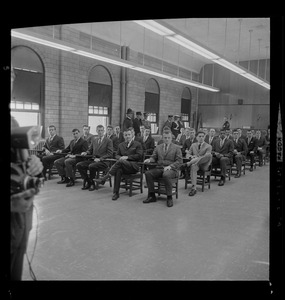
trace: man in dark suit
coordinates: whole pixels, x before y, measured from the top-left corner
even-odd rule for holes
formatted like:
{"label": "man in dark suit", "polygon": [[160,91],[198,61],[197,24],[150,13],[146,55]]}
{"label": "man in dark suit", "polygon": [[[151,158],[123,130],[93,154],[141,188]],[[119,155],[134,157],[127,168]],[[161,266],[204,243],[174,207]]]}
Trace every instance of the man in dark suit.
{"label": "man in dark suit", "polygon": [[193,143],[190,148],[189,153],[189,158],[191,159],[188,163],[187,161],[187,166],[190,167],[191,181],[192,186],[190,192],[189,191],[189,196],[194,196],[197,192],[196,186],[197,182],[197,171],[200,170],[207,170],[209,167],[212,161],[212,156],[211,152],[212,150],[212,146],[205,142],[204,143],[205,134],[206,136],[205,131],[198,131],[196,138],[197,138],[197,142]]}
{"label": "man in dark suit", "polygon": [[266,140],[265,137],[261,136],[261,131],[259,130],[256,131],[257,149],[257,154],[259,158],[259,166],[262,166],[263,164],[263,160],[266,154],[266,150],[268,145]]}
{"label": "man in dark suit", "polygon": [[158,178],[163,178],[165,186],[167,197],[167,206],[169,207],[173,206],[172,191],[172,187],[171,178],[177,178],[179,174],[179,170],[182,163],[182,155],[180,147],[172,143],[172,134],[170,130],[163,130],[163,137],[164,143],[159,145],[155,148],[151,158],[145,160],[145,163],[157,162],[157,167],[146,171],[145,175],[148,188],[148,195],[147,199],[142,202],[144,203],[148,203],[156,201],[154,190],[154,180]]}
{"label": "man in dark suit", "polygon": [[139,171],[139,167],[138,162],[142,161],[143,153],[142,146],[140,142],[134,140],[134,131],[130,128],[124,131],[125,142],[119,144],[118,151],[116,157],[117,161],[112,167],[109,173],[100,179],[94,180],[99,183],[107,180],[110,175],[114,175],[114,184],[112,200],[117,200],[119,197],[119,191],[121,182],[122,174],[134,174]]}
{"label": "man in dark suit", "polygon": [[[76,166],[83,180],[83,185],[82,190],[87,190],[92,191],[96,189],[96,186],[94,180],[95,176],[98,171],[107,169],[109,167],[109,163],[103,159],[113,158],[113,145],[112,140],[105,136],[104,137],[105,130],[103,125],[97,125],[96,130],[98,136],[92,140],[92,144],[90,146],[86,152],[86,150],[81,153],[82,156],[88,155],[92,155],[92,158],[79,162],[78,162]],[[87,173],[89,169],[89,177]]]}
{"label": "man in dark suit", "polygon": [[162,128],[163,131],[164,127],[169,127],[171,130],[173,119],[173,115],[168,115],[168,119],[167,120],[164,124]]}
{"label": "man in dark suit", "polygon": [[132,109],[128,108],[126,114],[126,116],[123,122],[123,132],[127,129],[131,127],[133,127],[133,121],[132,119],[133,113]]}
{"label": "man in dark suit", "polygon": [[144,131],[143,142],[145,146],[145,153],[146,155],[150,155],[152,154],[155,147],[155,143],[154,139],[151,135],[151,129],[150,127],[146,127]]}
{"label": "man in dark suit", "polygon": [[209,144],[212,145],[216,138],[217,140],[218,136],[216,136],[216,130],[213,128],[212,127],[209,131],[209,134],[205,136],[205,137],[204,141]]}
{"label": "man in dark suit", "polygon": [[185,131],[185,136],[186,138],[184,142],[181,151],[182,149],[182,155],[187,157],[187,153],[189,153],[190,148],[192,144],[193,143],[197,142],[197,140],[195,134],[195,129],[193,128],[186,128]]}
{"label": "man in dark suit", "polygon": [[64,140],[62,137],[58,136],[56,132],[56,128],[53,124],[48,127],[49,135],[50,135],[46,140],[43,146],[43,154],[41,160],[42,158],[43,169],[42,173],[46,180],[46,171],[51,168],[55,160],[56,160],[62,157],[61,156],[54,153],[58,150],[63,150],[65,146],[64,144]]}
{"label": "man in dark suit", "polygon": [[81,154],[81,152],[86,151],[88,147],[88,142],[81,137],[80,136],[80,131],[77,129],[73,129],[72,131],[74,138],[66,148],[62,150],[57,150],[56,153],[67,153],[67,155],[56,160],[54,163],[57,169],[59,174],[61,177],[61,181],[57,182],[60,184],[67,183],[65,187],[69,187],[74,186],[75,182],[74,168],[78,162],[78,158],[76,158],[76,154]]}
{"label": "man in dark suit", "polygon": [[179,116],[177,115],[174,116],[174,121],[172,122],[171,129],[172,132],[175,137],[175,140],[180,132],[181,127],[182,129],[181,123],[179,121]]}
{"label": "man in dark suit", "polygon": [[247,136],[246,141],[248,150],[247,154],[247,158],[248,156],[250,160],[250,170],[248,171],[252,172],[253,170],[253,165],[255,161],[255,159],[254,157],[256,153],[257,149],[257,140],[253,136],[252,130],[249,129],[247,132]]}
{"label": "man in dark suit", "polygon": [[226,166],[230,164],[232,164],[233,160],[232,155],[233,157],[233,150],[234,150],[232,141],[227,139],[225,135],[225,129],[222,128],[220,131],[220,138],[216,140],[213,144],[212,149],[212,163],[213,167],[218,166],[221,168],[221,178],[218,185],[222,187],[225,183],[226,171]]}
{"label": "man in dark suit", "polygon": [[107,130],[106,137],[112,140],[113,146],[113,156],[114,158],[118,149],[119,142],[119,138],[115,135],[114,130],[112,125],[108,125],[107,128]]}
{"label": "man in dark suit", "polygon": [[83,133],[81,137],[85,140],[86,140],[88,144],[88,148],[90,146],[92,142],[92,137],[93,139],[94,135],[90,133],[90,126],[86,125],[83,125]]}
{"label": "man in dark suit", "polygon": [[242,162],[245,161],[247,153],[247,146],[245,141],[243,138],[239,137],[239,133],[238,129],[234,129],[233,132],[233,143],[234,147],[233,156],[233,162],[236,163],[237,169],[237,173],[235,176],[235,178],[239,178],[241,175]]}
{"label": "man in dark suit", "polygon": [[124,138],[123,132],[121,132],[120,128],[121,127],[117,125],[116,127],[115,125],[115,134],[117,137],[119,141],[118,144],[119,144],[125,141]]}
{"label": "man in dark suit", "polygon": [[138,136],[140,133],[140,127],[142,124],[142,113],[140,112],[136,112],[136,117],[133,121],[133,127],[135,132],[135,136]]}

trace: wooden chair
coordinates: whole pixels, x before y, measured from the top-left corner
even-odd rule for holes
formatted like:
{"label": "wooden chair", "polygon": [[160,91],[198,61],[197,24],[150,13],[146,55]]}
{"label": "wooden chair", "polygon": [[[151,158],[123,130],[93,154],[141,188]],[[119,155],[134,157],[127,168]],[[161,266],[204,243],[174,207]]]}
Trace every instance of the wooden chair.
{"label": "wooden chair", "polygon": [[[221,170],[220,166],[213,166],[213,163],[211,167],[212,168],[211,172],[211,176],[214,176],[216,180],[216,177],[221,177]],[[226,167],[226,173],[228,176],[229,181],[231,180],[231,176],[232,170],[231,172],[232,166],[233,165],[229,164]]]}
{"label": "wooden chair", "polygon": [[124,174],[123,172],[121,180],[120,188],[124,188],[125,190],[129,192],[129,196],[130,198],[133,194],[133,191],[138,190],[140,190],[141,193],[143,193],[143,179],[144,169],[144,165],[141,161],[139,164],[139,170],[137,173],[133,174]]}
{"label": "wooden chair", "polygon": [[[156,193],[160,196],[161,194],[166,195],[165,185],[164,182],[163,178],[159,178],[159,179],[154,180],[154,189],[155,193]],[[178,177],[176,178],[171,179],[172,185],[172,195],[175,195],[177,200],[178,196],[178,181],[179,181]]]}
{"label": "wooden chair", "polygon": [[[232,175],[237,173],[237,167],[235,162],[232,166],[231,171],[231,173]],[[246,161],[242,161],[241,174],[242,172],[245,176],[246,165]]]}
{"label": "wooden chair", "polygon": [[[211,179],[210,180],[212,169],[212,165],[210,165],[207,170],[200,170],[200,168],[197,172],[197,185],[202,185],[202,192],[204,192],[204,189],[205,185],[208,185],[208,189],[210,189],[210,185]],[[188,182],[189,183],[191,183],[191,180],[189,172],[189,168],[186,168],[185,173],[185,189],[187,189]]]}
{"label": "wooden chair", "polygon": [[[95,179],[97,179],[105,175],[106,175],[106,174],[108,170],[108,169],[104,170],[100,170],[96,172]],[[108,182],[109,180],[109,184],[111,188],[112,186],[112,180],[110,175]],[[99,184],[98,182],[95,182],[96,188],[98,189],[100,185]]]}

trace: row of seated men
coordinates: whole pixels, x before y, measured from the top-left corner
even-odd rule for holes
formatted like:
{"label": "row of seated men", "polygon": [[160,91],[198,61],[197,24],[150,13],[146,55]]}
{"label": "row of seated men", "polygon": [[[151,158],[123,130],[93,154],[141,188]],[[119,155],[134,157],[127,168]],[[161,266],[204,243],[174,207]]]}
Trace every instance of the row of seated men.
{"label": "row of seated men", "polygon": [[[179,170],[183,167],[182,161],[183,153],[188,161],[184,167],[190,168],[192,186],[188,196],[192,196],[197,193],[196,186],[197,171],[200,169],[205,170],[212,164],[221,167],[221,178],[219,185],[224,185],[226,174],[226,165],[236,163],[238,174],[234,177],[239,177],[241,172],[241,163],[248,153],[251,158],[258,150],[258,139],[252,139],[250,129],[247,138],[239,136],[238,130],[234,130],[232,139],[225,135],[225,131],[221,129],[219,137],[210,133],[208,142],[205,142],[205,132],[199,131],[195,137],[195,130],[186,127],[185,134],[185,140],[182,146],[173,138],[170,128],[164,127],[162,139],[155,148],[153,139],[150,135],[150,129],[146,128],[144,136],[135,136],[132,128],[127,129],[124,133],[124,141],[118,143],[119,135],[114,137],[115,143],[111,139],[113,127],[108,126],[106,136],[103,125],[98,125],[97,130],[98,137],[81,137],[78,129],[72,130],[74,138],[65,149],[63,139],[55,134],[55,126],[49,126],[50,136],[43,147],[45,152],[42,159],[45,168],[48,168],[47,163],[53,161],[62,180],[57,183],[65,183],[68,188],[74,185],[74,169],[77,168],[83,180],[82,190],[92,191],[96,189],[96,183],[104,183],[113,174],[115,179],[112,200],[119,199],[119,191],[122,174],[130,174],[138,172],[139,167],[138,163],[142,160],[144,153],[153,153],[144,163],[156,162],[157,166],[145,173],[149,193],[144,203],[154,202],[154,178],[162,177],[165,182],[167,197],[167,206],[171,207],[173,203],[171,178],[178,177]],[[109,170],[101,179],[95,179],[96,172]],[[146,138],[152,140],[152,148],[146,148],[145,144]],[[109,159],[115,157],[117,162],[111,168]],[[251,171],[254,162],[252,160]]]}

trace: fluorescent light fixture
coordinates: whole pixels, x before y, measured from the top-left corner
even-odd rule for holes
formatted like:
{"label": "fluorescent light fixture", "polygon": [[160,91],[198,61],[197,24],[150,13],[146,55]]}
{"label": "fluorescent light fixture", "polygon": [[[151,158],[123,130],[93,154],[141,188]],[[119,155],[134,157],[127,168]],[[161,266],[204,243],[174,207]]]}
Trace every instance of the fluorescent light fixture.
{"label": "fluorescent light fixture", "polygon": [[163,21],[145,20],[135,21],[134,22],[160,35],[164,36],[175,43],[180,45],[202,56],[207,59],[211,60],[215,63],[219,64],[224,67],[230,70],[247,78],[252,81],[261,85],[270,90],[270,85],[265,81],[252,74],[248,73],[249,72],[238,65],[230,62],[211,51],[205,48],[204,46],[200,45],[196,42],[192,41],[188,38],[182,36],[183,33],[177,35],[176,29],[174,29]]}
{"label": "fluorescent light fixture", "polygon": [[172,36],[167,36],[166,38],[188,49],[206,58],[211,60],[220,58],[219,57],[219,56],[211,52],[204,48],[193,42],[188,39],[187,39],[182,36],[177,34]]}
{"label": "fluorescent light fixture", "polygon": [[57,43],[49,41],[39,38],[29,35],[14,31],[13,29],[11,32],[11,36],[22,39],[26,40],[40,44],[54,48],[61,50],[68,51],[75,51],[75,49],[71,47],[67,46]]}
{"label": "fluorescent light fixture", "polygon": [[133,62],[127,63],[129,62],[118,58],[111,58],[97,54],[93,51],[91,52],[80,49],[85,49],[79,46],[75,46],[79,49],[76,49],[68,45],[67,43],[57,39],[57,42],[50,41],[48,37],[44,39],[39,37],[28,34],[21,33],[16,31],[12,30],[11,36],[37,43],[43,45],[62,50],[70,52],[74,54],[80,55],[115,65],[116,65],[134,70],[145,73],[177,82],[214,92],[218,92],[220,89],[189,80],[184,79],[177,77],[173,77],[173,75],[168,75],[162,72],[152,70],[147,67],[139,65]]}
{"label": "fluorescent light fixture", "polygon": [[172,35],[176,33],[166,27],[152,20],[144,20],[142,21],[132,21],[156,33],[163,36]]}

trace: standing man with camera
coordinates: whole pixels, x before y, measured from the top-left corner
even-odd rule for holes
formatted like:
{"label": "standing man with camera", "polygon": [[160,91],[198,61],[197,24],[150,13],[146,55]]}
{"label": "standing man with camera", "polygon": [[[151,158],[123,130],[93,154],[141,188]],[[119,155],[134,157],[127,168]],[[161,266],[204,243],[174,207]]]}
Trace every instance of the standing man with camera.
{"label": "standing man with camera", "polygon": [[[10,210],[10,239],[11,237],[10,246],[10,280],[21,280],[22,278],[23,262],[27,247],[29,235],[29,233],[32,227],[33,205],[34,196],[37,192],[37,189],[31,188],[14,193],[12,190],[12,180],[11,183]],[[11,163],[20,164],[24,163],[26,168],[26,174],[29,176],[36,176],[42,172],[43,168],[42,164],[39,158],[33,155],[30,158],[27,149],[16,149],[11,146]],[[19,126],[18,122],[11,116],[11,129],[12,131]],[[12,92],[15,75],[13,67],[11,67],[11,92]]]}

